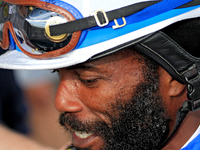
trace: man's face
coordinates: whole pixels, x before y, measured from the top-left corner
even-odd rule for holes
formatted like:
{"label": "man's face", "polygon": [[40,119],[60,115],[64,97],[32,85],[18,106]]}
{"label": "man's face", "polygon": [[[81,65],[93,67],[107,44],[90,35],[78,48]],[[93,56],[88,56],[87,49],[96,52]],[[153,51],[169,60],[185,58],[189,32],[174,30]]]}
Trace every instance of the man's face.
{"label": "man's face", "polygon": [[128,150],[135,149],[156,149],[166,136],[167,132],[167,127],[169,119],[162,104],[162,100],[158,88],[158,77],[156,72],[148,68],[144,62],[143,57],[131,51],[123,51],[94,61],[68,68],[59,69],[60,79],[60,83],[55,102],[56,107],[61,113],[60,122],[68,129],[72,131],[72,141],[73,145],[82,149],[90,149],[95,150],[102,149],[111,150],[124,149]]}

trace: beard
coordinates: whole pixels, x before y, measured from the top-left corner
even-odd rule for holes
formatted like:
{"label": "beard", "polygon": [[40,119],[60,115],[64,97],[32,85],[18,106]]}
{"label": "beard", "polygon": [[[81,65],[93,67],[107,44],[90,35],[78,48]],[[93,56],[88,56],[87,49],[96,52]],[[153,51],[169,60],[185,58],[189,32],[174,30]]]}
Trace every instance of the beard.
{"label": "beard", "polygon": [[[120,98],[115,99],[115,103],[108,109],[113,109],[106,112],[110,119],[111,123],[111,128],[104,122],[99,120],[81,121],[77,119],[75,115],[65,113],[60,115],[60,124],[63,125],[67,124],[77,131],[88,131],[98,133],[101,138],[105,141],[104,147],[101,148],[101,150],[156,150],[160,149],[161,143],[166,139],[168,132],[168,126],[170,119],[163,105],[161,96],[158,89],[159,83],[158,77],[151,74],[146,73],[145,80],[139,84],[133,94],[132,99],[129,100]],[[76,148],[79,150],[88,150],[86,149]],[[108,112],[113,112],[109,114]]]}

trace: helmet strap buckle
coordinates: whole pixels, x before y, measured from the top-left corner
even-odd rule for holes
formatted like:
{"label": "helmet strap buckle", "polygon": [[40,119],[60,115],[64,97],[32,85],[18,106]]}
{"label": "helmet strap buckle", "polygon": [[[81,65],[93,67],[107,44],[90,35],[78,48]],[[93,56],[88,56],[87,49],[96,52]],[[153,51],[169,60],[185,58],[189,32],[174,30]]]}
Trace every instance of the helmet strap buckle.
{"label": "helmet strap buckle", "polygon": [[188,92],[187,94],[188,100],[183,103],[183,108],[185,109],[189,109],[191,111],[195,111],[200,110],[200,74],[197,70],[195,63],[194,65],[189,68],[186,73],[184,73],[185,80],[187,83],[187,88]]}

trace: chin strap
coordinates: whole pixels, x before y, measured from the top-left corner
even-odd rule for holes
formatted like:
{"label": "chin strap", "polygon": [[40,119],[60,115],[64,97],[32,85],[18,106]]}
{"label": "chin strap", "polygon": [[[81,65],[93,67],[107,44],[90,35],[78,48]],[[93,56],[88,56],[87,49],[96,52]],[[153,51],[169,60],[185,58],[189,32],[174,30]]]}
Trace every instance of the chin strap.
{"label": "chin strap", "polygon": [[175,126],[172,132],[168,138],[161,144],[161,148],[164,147],[174,134],[177,130],[181,124],[188,113],[190,111],[195,111],[200,110],[200,74],[197,70],[195,63],[193,66],[192,66],[182,75],[185,79],[187,85],[187,89],[188,93],[187,94],[188,100],[184,101],[181,108],[180,107],[177,113]]}
{"label": "chin strap", "polygon": [[200,110],[200,73],[197,71],[196,66],[197,65],[193,65],[190,70],[190,71],[187,72],[183,75],[185,75],[185,79],[187,83],[187,88],[188,92],[187,94],[188,100],[183,103],[183,107],[186,109],[189,109],[191,111],[195,111]]}

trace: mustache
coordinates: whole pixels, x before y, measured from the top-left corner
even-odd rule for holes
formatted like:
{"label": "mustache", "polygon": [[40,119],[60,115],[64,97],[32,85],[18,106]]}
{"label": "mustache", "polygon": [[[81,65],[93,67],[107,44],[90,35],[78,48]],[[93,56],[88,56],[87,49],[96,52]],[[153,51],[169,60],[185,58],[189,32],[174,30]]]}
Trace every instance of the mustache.
{"label": "mustache", "polygon": [[[108,125],[104,122],[100,120],[89,120],[91,121],[86,120],[82,121],[78,119],[77,118],[75,114],[66,113],[62,113],[61,115],[60,113],[59,121],[60,125],[65,127],[67,129],[65,130],[70,130],[71,129],[77,131],[96,132],[95,133],[103,134],[106,132],[104,131],[109,131],[110,129]],[[70,129],[68,127],[66,126],[70,126]]]}

